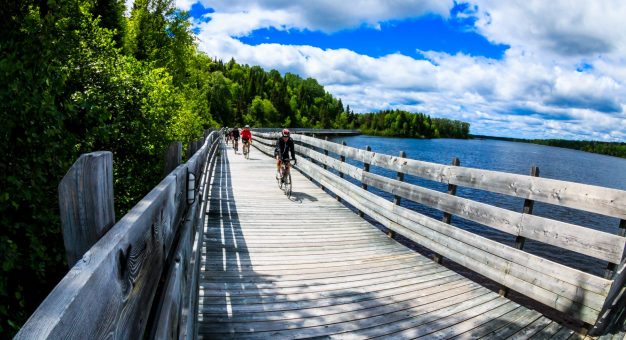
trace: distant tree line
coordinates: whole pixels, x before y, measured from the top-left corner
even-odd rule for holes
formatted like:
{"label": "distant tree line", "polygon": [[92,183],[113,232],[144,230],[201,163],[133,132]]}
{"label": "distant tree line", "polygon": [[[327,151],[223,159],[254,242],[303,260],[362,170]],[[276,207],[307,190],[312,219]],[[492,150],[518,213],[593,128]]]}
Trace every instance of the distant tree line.
{"label": "distant tree line", "polygon": [[571,149],[612,156],[626,158],[626,143],[622,142],[583,141],[577,140],[551,139],[524,139],[503,137],[499,137],[479,135],[470,135],[471,138],[480,138],[501,140],[528,143],[559,147]]}
{"label": "distant tree line", "polygon": [[372,135],[416,138],[468,138],[469,132],[470,124],[462,121],[439,118],[432,118],[428,115],[421,113],[413,113],[402,110],[385,110],[374,113],[356,114],[350,110],[349,105],[346,111],[341,113],[334,127],[338,128],[357,129],[365,134]]}
{"label": "distant tree line", "polygon": [[551,139],[543,140],[539,139],[528,140],[531,143],[552,146],[560,147],[579,150],[589,152],[624,158],[626,158],[626,143],[593,141],[579,141],[573,140]]}

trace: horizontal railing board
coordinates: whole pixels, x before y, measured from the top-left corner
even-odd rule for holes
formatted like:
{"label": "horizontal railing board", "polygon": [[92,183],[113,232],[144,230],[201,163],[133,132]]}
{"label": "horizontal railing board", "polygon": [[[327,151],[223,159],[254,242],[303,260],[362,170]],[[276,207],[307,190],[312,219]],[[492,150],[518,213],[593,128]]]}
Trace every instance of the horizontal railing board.
{"label": "horizontal railing board", "polygon": [[336,170],[349,175],[359,181],[387,192],[413,201],[499,230],[517,236],[522,236],[607,261],[617,263],[621,261],[626,243],[626,238],[592,229],[533,215],[520,213],[478,202],[469,199],[451,195],[375,174],[317,152],[306,148],[299,148],[298,152]]}
{"label": "horizontal railing board", "polygon": [[[528,277],[529,282],[516,278],[504,271],[500,271],[489,266],[494,264],[486,261],[479,262],[466,255],[468,251],[481,253],[477,248],[470,247],[466,244],[440,233],[436,233],[440,240],[435,240],[419,235],[418,243],[426,246],[437,252],[441,252],[454,261],[521,292],[541,302],[548,304],[561,310],[571,312],[573,308],[579,315],[587,321],[595,321],[598,311],[573,300],[576,296],[565,297],[532,284],[537,278],[532,276]],[[316,172],[316,175],[320,175],[322,184],[338,194],[343,195],[343,198],[358,209],[375,218],[388,227],[415,241],[416,232],[397,223],[401,221],[405,225],[415,225],[414,221],[409,221],[396,215],[396,211],[403,208],[398,207],[386,217],[382,214],[388,209],[381,209],[379,204],[371,204],[367,206],[364,199],[357,199],[355,195],[348,195],[343,187],[335,187],[336,184],[347,186],[352,185],[357,190],[363,190],[351,184],[327,180],[329,174],[323,175],[320,170],[307,169],[304,171]],[[530,258],[534,256],[511,248],[506,251]],[[504,267],[511,267],[517,264],[509,260],[505,260]],[[496,249],[501,245],[483,238],[482,243],[487,244],[494,243]],[[584,301],[590,300],[585,295],[581,296],[578,292],[578,298]],[[556,264],[545,260],[544,265],[548,264],[553,267],[560,267]],[[485,258],[492,261],[497,261],[501,258],[495,256]],[[598,299],[591,299],[591,304],[599,305]],[[310,163],[303,161],[304,167],[312,167]],[[566,285],[557,282],[557,290]],[[366,191],[365,195],[378,197]],[[581,275],[594,277],[584,273],[578,273]],[[446,224],[437,221],[432,221],[444,225]],[[456,245],[455,250],[449,248]],[[389,216],[396,221],[389,220]],[[470,236],[477,236],[466,232]],[[548,281],[541,283],[547,285]],[[558,279],[552,278],[553,282]],[[462,231],[456,229],[457,233]],[[599,296],[601,301],[603,296]]]}
{"label": "horizontal railing board", "polygon": [[294,140],[369,164],[443,183],[469,187],[546,203],[597,213],[622,219],[626,219],[626,191],[585,184],[531,176],[464,167],[444,165],[387,155],[355,148],[311,137],[299,135],[293,135]]}
{"label": "horizontal railing board", "polygon": [[168,176],[145,197],[87,252],[53,290],[22,328],[15,338],[19,339],[54,338],[141,338],[154,295],[164,265],[163,239],[159,229],[163,224],[162,214],[166,214],[167,199],[175,189],[176,177]]}

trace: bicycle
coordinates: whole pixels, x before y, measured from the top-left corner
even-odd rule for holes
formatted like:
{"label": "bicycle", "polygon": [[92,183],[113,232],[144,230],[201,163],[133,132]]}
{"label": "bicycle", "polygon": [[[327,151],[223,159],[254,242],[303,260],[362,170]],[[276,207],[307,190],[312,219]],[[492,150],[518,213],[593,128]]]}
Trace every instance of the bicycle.
{"label": "bicycle", "polygon": [[282,160],[279,172],[279,178],[277,178],[277,182],[279,189],[282,189],[287,197],[290,197],[292,192],[292,183],[290,171],[290,167],[286,166],[293,160],[288,158]]}
{"label": "bicycle", "polygon": [[244,142],[242,141],[243,144],[242,149],[243,154],[246,159],[249,159],[250,146],[250,142]]}
{"label": "bicycle", "polygon": [[238,150],[238,139],[234,139],[233,143],[234,145],[234,150],[236,154]]}

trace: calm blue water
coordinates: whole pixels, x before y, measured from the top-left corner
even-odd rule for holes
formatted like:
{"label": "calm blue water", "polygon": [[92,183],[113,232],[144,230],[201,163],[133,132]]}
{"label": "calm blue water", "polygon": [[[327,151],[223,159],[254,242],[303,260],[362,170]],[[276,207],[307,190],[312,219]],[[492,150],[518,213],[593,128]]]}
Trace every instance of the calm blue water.
{"label": "calm blue water", "polygon": [[[626,159],[619,158],[560,148],[522,143],[491,140],[421,139],[406,139],[365,136],[355,136],[330,139],[336,142],[344,141],[350,146],[361,148],[369,145],[373,151],[397,156],[401,150],[406,152],[408,158],[442,164],[450,164],[454,157],[459,157],[462,166],[528,175],[532,166],[538,166],[542,177],[589,184],[626,190]],[[535,203],[534,214],[584,226],[611,233],[617,233],[619,223],[617,219],[541,203]],[[597,275],[603,275],[606,262],[533,241],[527,239],[524,250]],[[515,211],[522,211],[523,199],[466,188],[458,188],[457,195]],[[451,224],[508,245],[514,244],[514,237],[490,228],[453,216]],[[441,220],[442,212],[403,199],[401,205]],[[405,181],[443,192],[447,192],[447,185],[407,176]],[[371,166],[371,172],[395,178],[395,172]],[[372,187],[370,190],[391,200],[393,196]],[[362,167],[359,162],[349,161],[354,165]]]}

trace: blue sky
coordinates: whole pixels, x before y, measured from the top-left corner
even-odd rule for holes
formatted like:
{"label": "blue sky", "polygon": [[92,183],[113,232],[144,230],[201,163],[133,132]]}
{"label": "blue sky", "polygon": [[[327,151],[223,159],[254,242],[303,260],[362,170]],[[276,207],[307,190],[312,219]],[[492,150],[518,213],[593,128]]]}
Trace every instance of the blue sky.
{"label": "blue sky", "polygon": [[493,0],[443,1],[437,0],[355,1],[239,0],[222,1],[208,0],[181,0],[176,5],[190,12],[201,49],[210,56],[226,60],[234,58],[239,62],[316,78],[328,91],[359,113],[396,108],[470,122],[472,133],[513,137],[586,139],[626,141],[626,90],[623,83],[626,78],[626,27],[622,19],[626,14],[626,4],[622,1],[544,1],[536,0],[505,2]]}

